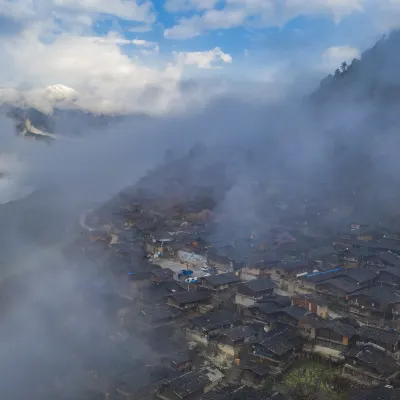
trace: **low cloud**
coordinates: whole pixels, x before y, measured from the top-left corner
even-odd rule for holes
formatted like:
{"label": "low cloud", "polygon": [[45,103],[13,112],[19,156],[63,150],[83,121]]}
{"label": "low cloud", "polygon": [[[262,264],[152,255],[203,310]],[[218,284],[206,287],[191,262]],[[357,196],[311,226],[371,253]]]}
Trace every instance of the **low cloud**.
{"label": "low cloud", "polygon": [[227,64],[232,63],[232,56],[228,54],[223,52],[218,46],[212,50],[201,52],[179,52],[174,54],[176,58],[180,64],[196,66],[201,69],[206,69],[221,68],[221,65],[215,65],[216,63],[221,62]]}

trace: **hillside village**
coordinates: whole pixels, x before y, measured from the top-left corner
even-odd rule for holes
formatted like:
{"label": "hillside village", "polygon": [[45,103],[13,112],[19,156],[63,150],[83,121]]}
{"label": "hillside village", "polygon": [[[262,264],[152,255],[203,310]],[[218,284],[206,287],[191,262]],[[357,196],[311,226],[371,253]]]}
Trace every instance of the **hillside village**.
{"label": "hillside village", "polygon": [[[241,232],[221,231],[217,204],[222,195],[203,185],[191,187],[187,182],[175,183],[174,190],[153,192],[140,183],[98,209],[85,214],[82,234],[75,245],[93,262],[112,273],[110,282],[115,298],[111,306],[115,321],[115,332],[109,337],[119,347],[143,339],[152,351],[151,359],[136,359],[134,346],[126,353],[127,365],[116,374],[101,374],[96,363],[91,366],[90,390],[107,399],[202,399],[342,399],[398,398],[400,391],[400,235],[394,228],[358,220],[353,207],[315,200],[276,197],[264,198],[275,215],[264,226],[261,220],[253,230],[242,227]],[[148,187],[154,187],[148,182],[161,177],[156,173],[145,178]],[[255,182],[249,190],[260,190]]]}

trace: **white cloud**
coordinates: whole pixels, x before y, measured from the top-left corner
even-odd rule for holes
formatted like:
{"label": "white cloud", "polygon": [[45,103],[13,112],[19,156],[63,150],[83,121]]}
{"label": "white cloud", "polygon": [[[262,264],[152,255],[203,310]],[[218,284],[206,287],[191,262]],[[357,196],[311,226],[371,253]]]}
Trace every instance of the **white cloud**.
{"label": "white cloud", "polygon": [[173,13],[183,12],[187,11],[196,10],[202,10],[213,9],[219,2],[219,0],[166,0],[164,7],[166,11]]}
{"label": "white cloud", "polygon": [[135,0],[112,0],[114,1],[106,0],[52,0],[52,2],[55,7],[59,7],[66,10],[71,10],[78,13],[94,13],[111,14],[120,18],[135,21],[139,21],[154,22],[154,16],[152,3],[148,1],[138,2]]}
{"label": "white cloud", "polygon": [[[195,37],[209,30],[234,28],[243,25],[254,25],[258,27],[263,26],[280,25],[295,17],[302,15],[329,15],[337,22],[343,18],[353,13],[363,11],[363,5],[365,0],[287,0],[283,2],[272,0],[226,0],[225,5],[222,9],[208,9],[202,13],[188,18],[181,18],[175,26],[165,30],[165,36],[172,39],[183,39]],[[194,5],[192,9],[197,9]]]}
{"label": "white cloud", "polygon": [[322,61],[320,69],[327,72],[331,72],[336,69],[339,68],[342,62],[350,63],[354,58],[360,58],[360,52],[357,48],[345,46],[334,46],[336,47],[331,47],[325,50],[321,55]]}
{"label": "white cloud", "polygon": [[220,65],[216,65],[214,64],[220,61],[224,63],[232,63],[232,58],[230,54],[224,53],[218,46],[212,50],[200,52],[179,52],[175,53],[176,58],[179,64],[196,66],[201,69],[209,69],[220,68]]}
{"label": "white cloud", "polygon": [[157,52],[159,51],[159,46],[157,42],[149,41],[141,39],[134,39],[133,41],[132,39],[132,44],[136,45],[134,46],[150,49]]}

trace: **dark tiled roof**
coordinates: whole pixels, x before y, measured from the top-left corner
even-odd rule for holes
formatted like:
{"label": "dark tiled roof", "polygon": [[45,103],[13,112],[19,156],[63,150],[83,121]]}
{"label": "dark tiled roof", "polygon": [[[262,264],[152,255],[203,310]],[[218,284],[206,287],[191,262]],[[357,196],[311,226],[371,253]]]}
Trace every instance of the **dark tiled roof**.
{"label": "dark tiled roof", "polygon": [[277,356],[281,356],[285,354],[296,347],[296,343],[293,332],[289,330],[274,330],[261,335],[261,336],[254,340],[254,343],[258,343],[266,349]]}
{"label": "dark tiled roof", "polygon": [[233,273],[223,273],[225,274],[212,275],[204,277],[203,279],[207,282],[214,286],[216,286],[235,283],[240,282],[240,278],[236,275]]}
{"label": "dark tiled roof", "polygon": [[247,326],[237,326],[239,327],[228,328],[221,332],[221,335],[226,337],[227,338],[232,341],[236,341],[251,337],[254,333],[254,331],[251,327]]}
{"label": "dark tiled roof", "polygon": [[356,360],[376,371],[382,376],[387,377],[394,373],[400,369],[400,365],[394,358],[379,350],[371,346],[366,346],[364,347],[357,347],[350,350],[346,352],[346,356]]}
{"label": "dark tiled roof", "polygon": [[304,309],[295,305],[288,307],[283,309],[282,312],[297,320],[298,320],[302,318],[307,314],[307,310]]}
{"label": "dark tiled roof", "polygon": [[177,365],[186,362],[191,361],[191,357],[189,355],[187,351],[179,351],[164,357],[163,358],[170,360],[172,363]]}
{"label": "dark tiled roof", "polygon": [[266,315],[268,315],[273,314],[277,312],[282,311],[282,307],[281,306],[276,304],[276,303],[271,302],[269,303],[256,303],[256,305],[252,308],[257,308],[260,312]]}
{"label": "dark tiled roof", "polygon": [[400,389],[389,387],[382,386],[374,388],[367,390],[362,390],[364,391],[356,390],[349,395],[349,400],[400,400]]}
{"label": "dark tiled roof", "polygon": [[389,251],[385,252],[383,252],[379,254],[379,258],[384,262],[388,264],[392,265],[396,267],[400,267],[400,257],[393,253]]}
{"label": "dark tiled roof", "polygon": [[334,320],[327,322],[323,327],[323,328],[328,329],[340,335],[349,337],[350,338],[357,334],[357,329],[350,325],[342,323],[342,322],[335,320]]}
{"label": "dark tiled roof", "polygon": [[385,305],[400,303],[400,292],[394,290],[386,287],[374,286],[375,287],[368,288],[352,294],[349,296],[354,297],[361,295],[363,295],[370,298],[374,301],[379,303]]}
{"label": "dark tiled roof", "polygon": [[380,329],[366,326],[363,326],[358,329],[358,334],[361,340],[366,340],[378,343],[383,343],[391,345],[397,344],[400,340],[400,336],[399,332]]}
{"label": "dark tiled roof", "polygon": [[328,256],[332,254],[337,254],[337,250],[331,245],[327,245],[329,246],[320,247],[313,249],[311,249],[308,255],[308,258],[311,259],[319,259],[319,258]]}
{"label": "dark tiled roof", "polygon": [[393,266],[395,267],[391,267],[383,269],[379,271],[379,276],[383,275],[384,274],[388,274],[396,277],[400,277],[400,267],[399,267]]}
{"label": "dark tiled roof", "polygon": [[241,292],[241,289],[248,290],[253,292],[257,292],[275,288],[276,287],[275,283],[271,280],[266,278],[259,278],[261,279],[256,279],[240,284],[239,288],[239,292]]}
{"label": "dark tiled roof", "polygon": [[345,275],[349,278],[360,284],[373,280],[377,276],[375,272],[368,269],[362,268],[357,268],[355,269],[350,269],[346,271]]}
{"label": "dark tiled roof", "polygon": [[178,318],[182,314],[178,309],[166,305],[164,306],[157,306],[152,308],[148,307],[141,310],[140,315],[142,318],[149,322],[156,322],[168,319]]}
{"label": "dark tiled roof", "polygon": [[375,254],[368,249],[369,248],[363,247],[353,247],[355,248],[350,248],[347,253],[347,255],[354,257],[365,257],[374,255]]}
{"label": "dark tiled roof", "polygon": [[223,310],[219,310],[196,317],[190,320],[191,325],[195,327],[205,331],[225,327],[225,326],[234,324],[237,320],[237,316],[231,312]]}
{"label": "dark tiled roof", "polygon": [[200,400],[284,400],[283,396],[277,392],[269,392],[264,389],[256,389],[252,387],[241,385],[236,385],[234,386],[230,385],[228,386],[222,387],[211,391],[201,396]]}
{"label": "dark tiled roof", "polygon": [[352,293],[361,288],[355,283],[351,280],[343,277],[339,277],[337,278],[329,279],[329,280],[319,283],[319,286],[329,285],[335,289],[341,290],[345,293]]}
{"label": "dark tiled roof", "polygon": [[205,291],[191,290],[172,294],[168,297],[171,297],[177,302],[181,304],[187,304],[200,301],[206,300],[211,298],[211,294]]}
{"label": "dark tiled roof", "polygon": [[170,390],[174,392],[178,397],[183,398],[188,396],[201,390],[222,376],[222,375],[219,371],[215,371],[208,368],[206,368],[199,370],[190,372],[180,376],[172,380],[168,384]]}
{"label": "dark tiled roof", "polygon": [[252,372],[256,375],[260,377],[263,377],[269,374],[269,368],[260,364],[252,363],[248,363],[240,367],[243,370],[248,370]]}

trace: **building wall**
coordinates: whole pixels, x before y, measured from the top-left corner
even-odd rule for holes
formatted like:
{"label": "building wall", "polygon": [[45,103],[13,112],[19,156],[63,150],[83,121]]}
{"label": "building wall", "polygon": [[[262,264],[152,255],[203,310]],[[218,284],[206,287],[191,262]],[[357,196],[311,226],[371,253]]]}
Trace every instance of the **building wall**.
{"label": "building wall", "polygon": [[192,330],[188,329],[186,331],[186,336],[189,341],[193,341],[200,344],[204,346],[207,346],[209,343],[208,338]]}
{"label": "building wall", "polygon": [[217,346],[220,351],[225,354],[232,357],[236,356],[239,352],[238,348],[236,351],[235,348],[233,346],[221,343],[220,342]]}
{"label": "building wall", "polygon": [[254,305],[255,303],[255,299],[248,297],[245,296],[237,293],[235,296],[235,303],[242,306],[246,307],[250,307]]}

